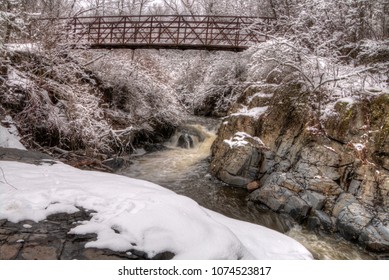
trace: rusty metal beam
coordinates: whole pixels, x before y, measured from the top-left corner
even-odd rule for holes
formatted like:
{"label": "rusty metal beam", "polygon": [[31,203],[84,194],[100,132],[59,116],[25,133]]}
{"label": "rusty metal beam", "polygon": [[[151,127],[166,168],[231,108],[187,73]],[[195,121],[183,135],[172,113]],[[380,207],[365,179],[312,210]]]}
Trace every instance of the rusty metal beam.
{"label": "rusty metal beam", "polygon": [[194,49],[217,50],[240,51],[247,49],[251,45],[265,41],[267,37],[268,23],[274,18],[258,18],[234,16],[222,16],[162,15],[142,15],[140,16],[115,16],[93,17],[79,17],[67,19],[59,19],[66,21],[67,25],[66,29],[68,42],[74,46],[83,45],[87,45],[92,48],[124,48],[135,49],[139,48],[172,49]]}

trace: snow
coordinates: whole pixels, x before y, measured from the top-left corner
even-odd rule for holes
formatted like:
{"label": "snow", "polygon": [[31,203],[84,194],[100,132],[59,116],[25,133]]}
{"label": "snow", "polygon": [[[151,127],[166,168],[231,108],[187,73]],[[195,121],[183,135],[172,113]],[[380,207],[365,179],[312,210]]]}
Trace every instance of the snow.
{"label": "snow", "polygon": [[23,77],[26,76],[21,72],[15,69],[11,69],[8,73],[8,85],[11,86],[19,86],[25,88],[26,88],[33,85],[33,82],[27,78]]}
{"label": "snow", "polygon": [[22,44],[17,43],[13,44],[5,44],[6,49],[9,51],[17,52],[15,51],[22,52],[34,52],[39,51],[41,47],[40,48],[39,44],[33,43],[24,43]]}
{"label": "snow", "polygon": [[340,102],[344,103],[348,103],[348,107],[349,106],[355,103],[356,102],[355,97],[350,96],[342,98],[341,98],[335,101],[338,103]]}
{"label": "snow", "polygon": [[320,130],[317,128],[316,127],[309,126],[305,128],[307,129],[306,130],[311,133],[314,134],[316,134],[320,133]]}
{"label": "snow", "polygon": [[246,138],[252,139],[260,145],[263,145],[264,147],[264,144],[260,138],[256,137],[254,137],[244,132],[237,132],[233,137],[228,140],[227,139],[223,141],[225,143],[229,145],[231,147],[229,148],[234,148],[247,145],[249,144],[249,142],[243,139],[248,139]]}
{"label": "snow", "polygon": [[248,98],[248,102],[250,103],[256,98],[269,98],[269,99],[273,97],[275,95],[272,93],[267,93],[259,92],[257,93],[256,93],[252,96]]}
{"label": "snow", "polygon": [[349,107],[356,103],[356,97],[350,96],[346,96],[348,97],[339,98],[335,98],[332,100],[327,104],[325,106],[321,116],[321,119],[326,119],[329,117],[334,115],[335,113],[335,105],[338,103],[347,103],[347,107]]}
{"label": "snow", "polygon": [[352,144],[354,148],[358,151],[363,151],[361,150],[365,149],[365,145],[360,143],[354,143]]}
{"label": "snow", "polygon": [[146,154],[147,152],[146,150],[142,148],[137,148],[139,149],[135,149],[133,153],[132,152],[131,156],[142,156]]}
{"label": "snow", "polygon": [[14,135],[9,132],[8,129],[0,125],[0,147],[9,148],[14,148],[23,150],[27,150],[26,149],[20,142],[17,136]]}
{"label": "snow", "polygon": [[323,145],[325,148],[335,153],[336,153],[335,149],[329,146]]}
{"label": "snow", "polygon": [[236,113],[231,114],[230,116],[248,116],[257,119],[261,116],[267,111],[268,107],[269,106],[260,107],[256,107],[249,109],[248,110],[247,106],[244,106]]}
{"label": "snow", "polygon": [[79,170],[61,163],[35,165],[16,162],[0,161],[0,166],[4,173],[4,178],[0,178],[0,219],[7,219],[12,222],[28,220],[38,222],[46,219],[48,215],[61,212],[72,213],[82,208],[94,211],[90,221],[83,221],[72,229],[71,233],[82,234],[93,233],[97,234],[97,240],[87,243],[86,247],[105,248],[125,252],[134,249],[146,252],[151,257],[161,252],[169,251],[175,254],[176,259],[312,259],[311,254],[296,241],[282,234],[260,226],[228,218],[199,206],[195,201],[149,182],[112,174]]}
{"label": "snow", "polygon": [[222,141],[230,146],[230,148],[234,148],[248,145],[250,143],[244,140],[243,141],[244,137],[237,136],[233,136],[235,137],[228,139],[230,140],[224,139],[226,140]]}

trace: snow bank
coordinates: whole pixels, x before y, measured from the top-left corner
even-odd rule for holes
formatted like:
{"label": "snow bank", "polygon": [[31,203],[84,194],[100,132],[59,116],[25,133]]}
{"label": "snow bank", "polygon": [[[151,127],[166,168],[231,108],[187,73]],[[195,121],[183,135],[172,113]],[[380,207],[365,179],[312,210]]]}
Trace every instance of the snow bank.
{"label": "snow bank", "polygon": [[269,106],[261,107],[257,107],[250,109],[247,108],[247,106],[243,106],[243,108],[242,108],[236,113],[231,114],[230,116],[248,116],[257,119],[260,117],[267,111],[268,107]]}
{"label": "snow bank", "polygon": [[9,132],[7,128],[3,127],[0,124],[0,147],[9,148],[14,148],[23,150],[27,150],[26,149],[20,142],[17,137],[18,136],[15,136],[10,133]]}
{"label": "snow bank", "polygon": [[160,252],[169,251],[174,253],[177,259],[311,259],[311,255],[304,247],[294,240],[284,235],[260,226],[231,219],[201,207],[192,200],[149,182],[111,174],[79,170],[61,163],[52,164],[46,163],[39,166],[15,162],[0,162],[5,178],[0,177],[0,219],[7,219],[15,223],[28,219],[38,222],[45,219],[50,214],[63,212],[70,213],[78,211],[77,207],[96,211],[90,221],[84,221],[70,231],[79,234],[96,233],[98,237],[96,241],[87,243],[86,247],[106,248],[124,252],[134,249],[146,252],[150,258]]}

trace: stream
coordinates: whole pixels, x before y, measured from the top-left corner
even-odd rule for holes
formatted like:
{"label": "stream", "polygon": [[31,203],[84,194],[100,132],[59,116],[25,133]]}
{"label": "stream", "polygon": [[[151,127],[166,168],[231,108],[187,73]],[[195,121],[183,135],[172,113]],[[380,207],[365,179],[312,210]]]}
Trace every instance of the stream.
{"label": "stream", "polygon": [[319,234],[309,231],[298,225],[288,216],[261,209],[255,204],[247,200],[247,190],[228,186],[216,179],[208,173],[210,150],[212,144],[216,137],[215,127],[219,124],[218,120],[195,118],[176,132],[169,141],[165,143],[166,149],[159,151],[147,153],[141,149],[131,156],[131,165],[122,169],[118,173],[129,177],[141,179],[153,182],[180,194],[191,198],[202,206],[230,217],[264,226],[288,235],[303,244],[313,255],[315,259],[375,259],[376,257],[367,253],[355,245],[340,238]]}

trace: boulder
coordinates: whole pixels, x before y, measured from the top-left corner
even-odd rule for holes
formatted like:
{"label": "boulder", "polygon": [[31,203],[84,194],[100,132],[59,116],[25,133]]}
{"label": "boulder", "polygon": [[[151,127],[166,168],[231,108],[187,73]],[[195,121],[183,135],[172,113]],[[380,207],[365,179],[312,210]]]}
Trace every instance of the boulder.
{"label": "boulder", "polygon": [[353,241],[357,241],[365,227],[370,223],[373,217],[362,205],[357,202],[353,202],[342,209],[337,217],[336,221],[336,225],[339,232],[345,239]]}
{"label": "boulder", "polygon": [[322,209],[326,200],[326,197],[323,195],[316,192],[308,191],[307,191],[302,194],[301,198],[311,207],[318,210]]}
{"label": "boulder", "polygon": [[249,135],[243,134],[237,138],[233,138],[223,143],[224,147],[218,155],[218,157],[213,159],[210,169],[213,174],[214,175],[227,184],[239,187],[246,187],[247,184],[257,179],[259,172],[259,168],[262,157],[257,144],[248,141],[252,140]]}
{"label": "boulder", "polygon": [[378,228],[372,225],[369,225],[363,229],[358,239],[359,243],[361,243],[363,246],[371,251],[380,252],[385,252],[389,251],[389,228],[379,224]]}
{"label": "boulder", "polygon": [[250,199],[261,203],[275,211],[286,213],[290,215],[298,221],[302,221],[306,217],[308,212],[311,207],[302,199],[297,195],[303,189],[292,174],[288,174],[277,172],[270,175],[263,184],[263,186],[256,190],[250,195]]}
{"label": "boulder", "polygon": [[194,142],[192,138],[189,134],[185,133],[179,136],[177,143],[177,147],[183,148],[186,149],[193,148],[194,146]]}
{"label": "boulder", "polygon": [[312,209],[308,218],[307,223],[307,227],[311,230],[315,230],[319,229],[324,231],[330,233],[334,232],[335,228],[334,224],[330,216],[326,213],[322,211],[318,210]]}
{"label": "boulder", "polygon": [[249,198],[253,201],[262,203],[274,211],[281,211],[286,203],[293,194],[292,192],[285,188],[278,186],[279,185],[266,184],[266,185],[257,190],[250,194]]}
{"label": "boulder", "polygon": [[307,216],[308,212],[311,208],[304,200],[299,197],[295,195],[292,195],[288,200],[285,205],[283,209],[283,212],[287,213],[297,221],[301,223]]}

